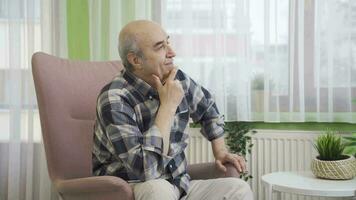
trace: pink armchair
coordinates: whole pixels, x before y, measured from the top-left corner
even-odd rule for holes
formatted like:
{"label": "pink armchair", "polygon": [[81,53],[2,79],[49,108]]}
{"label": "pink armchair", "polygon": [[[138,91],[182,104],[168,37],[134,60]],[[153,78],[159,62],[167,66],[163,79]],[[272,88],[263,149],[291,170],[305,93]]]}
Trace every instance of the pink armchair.
{"label": "pink armchair", "polygon": [[[123,68],[119,61],[97,62],[66,60],[40,52],[34,54],[32,58],[32,69],[38,103],[43,139],[50,178],[54,184],[56,189],[64,200],[96,200],[100,199],[111,200],[133,200],[134,198],[132,190],[125,180],[112,176],[92,176],[92,155],[93,127],[95,115],[96,98],[101,88],[107,83]],[[225,175],[217,170],[213,163],[194,164],[188,167],[188,172],[193,179],[209,179],[209,178],[238,176],[237,172],[231,165],[227,165],[228,171]]]}

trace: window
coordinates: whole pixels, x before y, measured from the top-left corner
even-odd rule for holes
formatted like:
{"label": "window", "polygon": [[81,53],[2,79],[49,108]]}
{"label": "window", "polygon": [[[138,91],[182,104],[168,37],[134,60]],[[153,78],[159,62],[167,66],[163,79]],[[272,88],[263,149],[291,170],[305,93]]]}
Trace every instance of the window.
{"label": "window", "polygon": [[39,0],[1,0],[0,3],[0,141],[14,138],[26,140],[30,136],[29,132],[32,130],[35,136],[30,139],[40,140],[40,135],[39,120],[35,97],[31,69],[31,57],[34,52],[41,49],[41,34],[40,11]]}
{"label": "window", "polygon": [[173,45],[177,53],[176,64],[200,83],[212,92],[221,111],[229,121],[301,122],[308,121],[329,122],[356,122],[355,107],[352,103],[356,97],[355,82],[356,36],[355,32],[356,16],[356,1],[348,0],[318,1],[252,0],[236,0],[212,1],[193,0],[191,1],[175,0],[162,3],[162,19],[163,25],[171,36]]}

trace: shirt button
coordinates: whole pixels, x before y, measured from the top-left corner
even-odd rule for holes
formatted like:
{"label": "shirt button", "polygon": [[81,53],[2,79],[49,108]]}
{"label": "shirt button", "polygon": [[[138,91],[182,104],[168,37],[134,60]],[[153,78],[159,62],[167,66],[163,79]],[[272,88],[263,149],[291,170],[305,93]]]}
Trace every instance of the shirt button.
{"label": "shirt button", "polygon": [[169,166],[171,169],[173,167],[171,163]]}

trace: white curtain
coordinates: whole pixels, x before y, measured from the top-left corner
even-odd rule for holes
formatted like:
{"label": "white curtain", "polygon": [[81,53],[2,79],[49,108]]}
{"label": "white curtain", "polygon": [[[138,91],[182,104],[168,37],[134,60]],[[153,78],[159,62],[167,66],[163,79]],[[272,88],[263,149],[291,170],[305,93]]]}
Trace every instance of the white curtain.
{"label": "white curtain", "polygon": [[[55,200],[59,199],[48,176],[47,166],[41,136],[41,130],[31,70],[31,57],[34,52],[41,51],[64,58],[68,57],[67,37],[66,0],[0,0],[0,200]],[[118,60],[117,43],[118,32],[124,24],[131,20],[138,19],[152,19],[158,16],[152,14],[152,5],[161,5],[150,1],[141,2],[137,0],[133,1],[113,0],[108,1],[88,0],[89,5],[90,43],[90,60]]]}
{"label": "white curtain", "polygon": [[301,122],[309,121],[326,122],[356,122],[355,107],[352,103],[356,96],[353,84],[356,78],[355,70],[356,48],[356,32],[354,27],[356,19],[356,2],[351,0],[310,1],[298,0],[223,0],[219,1],[209,0],[172,0],[162,2],[162,23],[172,38],[172,42],[177,53],[176,64],[213,93],[220,110],[228,121]]}
{"label": "white curtain", "polygon": [[41,200],[58,199],[49,179],[47,169],[41,137],[39,117],[33,83],[31,68],[31,57],[34,52],[39,51],[43,51],[60,56],[66,56],[65,20],[65,14],[63,15],[65,7],[65,1],[33,0],[1,0],[0,3],[0,199],[3,200],[37,199]]}
{"label": "white curtain", "polygon": [[356,33],[356,1],[350,0],[333,0],[325,1],[317,0],[315,6],[315,22],[314,26],[315,32],[314,34],[315,40],[314,54],[315,52],[314,68],[318,76],[314,76],[315,88],[315,97],[320,103],[316,109],[319,112],[324,112],[325,114],[321,114],[317,116],[318,119],[332,121],[344,121],[356,123],[356,115],[351,112],[356,110]]}
{"label": "white curtain", "polygon": [[141,19],[154,20],[159,19],[155,12],[159,12],[159,7],[160,5],[158,1],[146,0],[145,1],[139,0],[126,1],[124,0],[109,0],[105,1],[99,0],[88,0],[89,4],[90,46],[90,60],[100,61],[113,60],[119,60],[118,47],[118,33],[124,25],[130,21]]}

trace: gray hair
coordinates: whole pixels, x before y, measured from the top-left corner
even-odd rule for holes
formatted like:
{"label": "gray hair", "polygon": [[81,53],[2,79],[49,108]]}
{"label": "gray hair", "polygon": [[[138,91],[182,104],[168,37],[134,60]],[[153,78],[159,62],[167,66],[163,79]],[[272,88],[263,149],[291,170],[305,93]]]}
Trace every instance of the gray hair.
{"label": "gray hair", "polygon": [[141,50],[138,46],[136,38],[134,35],[127,35],[122,38],[119,39],[118,49],[120,58],[121,58],[123,66],[129,71],[132,71],[133,69],[133,68],[132,64],[128,61],[127,57],[128,53],[132,52],[133,53],[142,58],[143,58],[143,55]]}

